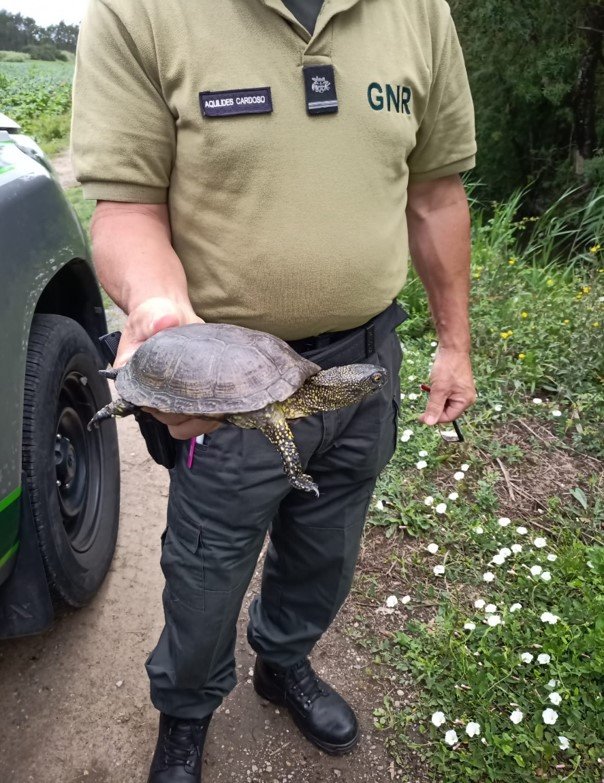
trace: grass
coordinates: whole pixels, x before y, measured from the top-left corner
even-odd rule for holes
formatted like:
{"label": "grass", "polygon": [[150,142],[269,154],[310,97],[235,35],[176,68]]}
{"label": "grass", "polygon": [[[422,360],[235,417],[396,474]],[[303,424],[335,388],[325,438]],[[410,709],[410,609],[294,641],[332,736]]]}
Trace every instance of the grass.
{"label": "grass", "polygon": [[90,223],[95,206],[95,201],[88,200],[84,199],[82,189],[78,187],[74,188],[70,188],[65,191],[66,195],[76,212],[80,221],[89,235]]}
{"label": "grass", "polygon": [[[487,221],[477,213],[474,221],[472,310],[478,402],[461,423],[467,442],[452,445],[415,421],[426,402],[418,384],[428,379],[435,343],[421,286],[413,277],[401,296],[411,319],[400,329],[406,355],[401,375],[403,394],[400,434],[404,443],[378,485],[357,582],[358,605],[370,603],[373,611],[358,616],[349,633],[370,650],[387,695],[374,714],[405,780],[456,783],[471,781],[600,781],[603,772],[604,702],[604,553],[601,534],[604,521],[602,351],[604,272],[602,195],[595,193],[572,226],[560,217],[562,203],[545,215],[528,242],[523,235],[533,226],[513,221],[518,199],[497,206]],[[446,721],[437,728],[430,716],[442,711]],[[478,723],[480,735],[468,736],[467,723]],[[516,710],[523,716],[517,725],[509,718]],[[568,230],[565,243],[550,241]]]}

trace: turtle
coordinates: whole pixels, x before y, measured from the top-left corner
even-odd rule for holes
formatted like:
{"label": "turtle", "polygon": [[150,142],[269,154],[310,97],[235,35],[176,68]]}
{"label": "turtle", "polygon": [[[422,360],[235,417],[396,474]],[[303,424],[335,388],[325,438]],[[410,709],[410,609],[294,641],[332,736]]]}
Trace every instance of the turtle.
{"label": "turtle", "polygon": [[89,430],[108,418],[133,414],[144,406],[168,413],[180,413],[199,418],[225,421],[245,429],[258,428],[279,451],[286,475],[292,487],[319,495],[319,490],[311,476],[304,474],[299,455],[288,420],[295,419],[348,406],[383,387],[388,378],[387,370],[373,364],[351,364],[322,370],[320,366],[300,355],[284,341],[274,335],[230,324],[196,323],[162,330],[144,342],[122,368],[99,371],[102,375],[113,380],[120,397],[99,410],[88,425]]}

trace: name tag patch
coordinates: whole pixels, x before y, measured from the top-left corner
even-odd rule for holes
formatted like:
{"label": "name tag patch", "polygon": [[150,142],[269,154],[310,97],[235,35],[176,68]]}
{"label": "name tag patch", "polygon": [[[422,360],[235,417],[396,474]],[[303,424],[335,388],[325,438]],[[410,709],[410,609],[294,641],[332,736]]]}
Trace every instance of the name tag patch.
{"label": "name tag patch", "polygon": [[323,65],[319,66],[307,66],[303,68],[307,109],[308,113],[312,115],[334,113],[338,112],[338,101],[336,92],[334,67],[331,65]]}
{"label": "name tag patch", "polygon": [[202,114],[207,117],[223,117],[247,114],[256,114],[269,113],[273,112],[273,107],[270,87],[264,87],[212,92],[200,92],[199,97]]}

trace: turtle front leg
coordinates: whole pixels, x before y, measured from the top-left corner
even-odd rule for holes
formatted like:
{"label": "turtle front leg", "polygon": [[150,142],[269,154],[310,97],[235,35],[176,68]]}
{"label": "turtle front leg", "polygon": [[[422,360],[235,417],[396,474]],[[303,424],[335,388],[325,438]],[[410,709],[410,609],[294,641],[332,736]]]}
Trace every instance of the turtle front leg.
{"label": "turtle front leg", "polygon": [[118,398],[102,408],[95,415],[89,423],[87,428],[90,432],[93,428],[98,428],[99,424],[105,420],[117,416],[122,417],[131,415],[140,410],[140,407],[126,401],[121,398]]}
{"label": "turtle front leg", "polygon": [[314,493],[317,498],[319,494],[318,486],[309,475],[303,473],[300,457],[292,432],[282,410],[279,405],[269,405],[262,411],[246,415],[246,418],[254,420],[256,426],[278,450],[282,458],[284,471],[290,483],[294,488]]}

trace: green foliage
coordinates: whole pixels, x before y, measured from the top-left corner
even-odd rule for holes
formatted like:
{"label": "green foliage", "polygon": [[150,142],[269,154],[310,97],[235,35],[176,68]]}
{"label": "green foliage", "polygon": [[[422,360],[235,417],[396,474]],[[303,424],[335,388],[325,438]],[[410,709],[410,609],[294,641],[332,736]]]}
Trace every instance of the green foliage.
{"label": "green foliage", "polygon": [[27,46],[49,45],[58,50],[64,50],[75,52],[79,30],[78,25],[68,25],[63,22],[45,27],[38,26],[33,18],[11,13],[5,10],[0,10],[0,48],[15,51],[25,51]]}
{"label": "green foliage", "polygon": [[0,79],[4,79],[0,109],[21,125],[25,133],[32,135],[48,152],[53,152],[65,145],[69,132],[71,105],[71,86],[74,67],[72,63],[39,62],[17,63],[0,63]]}
{"label": "green foliage", "polygon": [[30,56],[24,52],[6,51],[0,51],[0,62],[25,62],[30,60]]}
{"label": "green foliage", "polygon": [[48,61],[67,61],[67,57],[63,52],[53,45],[49,43],[30,45],[24,48],[24,52],[29,55],[31,60]]}
{"label": "green foliage", "polygon": [[[535,0],[531,2],[516,0],[453,0],[451,4],[465,52],[476,108],[479,147],[478,166],[479,176],[488,184],[490,197],[505,198],[515,188],[535,183],[534,206],[539,207],[576,180],[571,153],[575,142],[572,106],[573,95],[579,75],[581,58],[587,46],[585,32],[579,28],[586,25],[586,13],[593,0]],[[600,146],[604,146],[604,80],[600,64],[600,87],[596,97],[599,117],[598,128]],[[585,173],[585,181],[595,183],[602,170],[601,160]]]}

